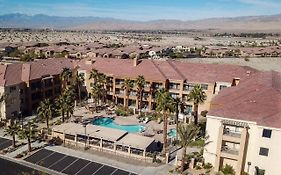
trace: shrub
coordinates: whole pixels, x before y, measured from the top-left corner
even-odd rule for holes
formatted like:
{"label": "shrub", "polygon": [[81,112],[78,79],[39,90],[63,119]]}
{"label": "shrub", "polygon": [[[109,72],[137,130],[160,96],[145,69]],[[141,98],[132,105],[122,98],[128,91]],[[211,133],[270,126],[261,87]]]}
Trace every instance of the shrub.
{"label": "shrub", "polygon": [[244,60],[248,62],[251,60],[247,57],[245,57]]}
{"label": "shrub", "polygon": [[205,170],[206,169],[211,169],[213,167],[211,163],[208,163],[203,166]]}
{"label": "shrub", "polygon": [[203,168],[201,166],[197,165],[195,167],[196,170],[201,170]]}
{"label": "shrub", "polygon": [[226,164],[221,170],[221,172],[225,175],[235,175],[235,171],[231,165]]}

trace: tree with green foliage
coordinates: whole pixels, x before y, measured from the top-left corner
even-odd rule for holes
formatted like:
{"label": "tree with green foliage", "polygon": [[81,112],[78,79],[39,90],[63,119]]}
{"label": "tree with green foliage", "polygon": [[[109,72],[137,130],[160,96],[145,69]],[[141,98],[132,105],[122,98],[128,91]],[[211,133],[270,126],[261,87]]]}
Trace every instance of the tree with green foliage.
{"label": "tree with green foliage", "polygon": [[37,136],[38,131],[37,128],[39,126],[35,125],[34,121],[30,122],[28,122],[28,124],[22,128],[19,132],[19,138],[22,139],[26,139],[28,143],[28,151],[31,152],[32,150],[31,144],[32,140],[36,138]]}
{"label": "tree with green foliage", "polygon": [[139,115],[142,116],[141,112],[143,99],[144,88],[146,83],[144,76],[140,75],[139,75],[136,80],[137,90],[138,107],[139,111]]}
{"label": "tree with green foliage", "polygon": [[53,116],[54,111],[54,107],[51,101],[49,100],[51,99],[43,99],[45,100],[41,101],[39,107],[37,109],[37,114],[39,118],[46,121],[46,125],[48,131],[49,129],[49,121]]}
{"label": "tree with green foliage", "polygon": [[128,108],[129,95],[132,90],[134,86],[134,85],[133,81],[128,78],[127,77],[124,81],[124,82],[121,87],[122,90],[123,88],[124,92],[124,107],[127,108]]}
{"label": "tree with green foliage", "polygon": [[180,124],[177,131],[180,139],[179,140],[179,144],[182,148],[182,154],[181,167],[181,171],[182,173],[185,169],[186,155],[186,151],[187,147],[191,145],[191,143],[193,143],[196,138],[198,134],[200,129],[196,125],[190,124]]}
{"label": "tree with green foliage", "polygon": [[184,111],[185,105],[181,98],[178,97],[174,99],[174,106],[176,117],[175,115],[176,130],[176,138],[178,138],[178,131],[179,117],[179,113]]}
{"label": "tree with green foliage", "polygon": [[71,80],[72,76],[72,70],[69,68],[63,68],[62,73],[61,71],[60,77],[62,81],[62,90],[66,89],[67,87],[68,82]]}
{"label": "tree with green foliage", "polygon": [[78,74],[78,72],[75,78],[75,85],[77,89],[78,93],[79,102],[81,103],[82,99],[81,98],[81,89],[84,83],[85,83],[85,79],[83,74]]}
{"label": "tree with green foliage", "polygon": [[14,149],[16,146],[16,136],[19,132],[20,131],[20,127],[16,122],[12,122],[7,128],[6,127],[4,131],[5,135],[3,136],[6,136],[7,135],[12,137],[12,145]]}
{"label": "tree with green foliage", "polygon": [[200,104],[204,103],[207,97],[205,92],[203,90],[201,86],[199,85],[195,85],[194,87],[188,95],[188,101],[194,102],[193,103],[193,110],[194,122],[197,126],[198,124],[198,112],[199,104]]}
{"label": "tree with green foliage", "polygon": [[162,114],[163,120],[163,141],[164,139],[163,147],[164,153],[167,153],[168,149],[167,138],[167,132],[168,118],[170,114],[170,113],[174,112],[174,100],[171,95],[167,90],[163,88],[156,92],[156,111]]}
{"label": "tree with green foliage", "polygon": [[221,172],[225,175],[235,175],[235,171],[233,167],[230,165],[227,164],[224,166],[223,167],[221,170]]}

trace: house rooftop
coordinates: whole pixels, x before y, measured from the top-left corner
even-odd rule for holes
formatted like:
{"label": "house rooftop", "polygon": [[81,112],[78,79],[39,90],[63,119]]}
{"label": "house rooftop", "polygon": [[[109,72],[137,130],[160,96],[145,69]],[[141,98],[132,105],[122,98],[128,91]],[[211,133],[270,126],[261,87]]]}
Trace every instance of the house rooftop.
{"label": "house rooftop", "polygon": [[241,81],[238,86],[224,89],[212,100],[209,115],[214,116],[233,119],[255,122],[259,125],[269,127],[277,128],[281,128],[281,73],[273,71],[267,72],[261,72],[256,74],[248,80]]}
{"label": "house rooftop", "polygon": [[231,82],[235,78],[243,79],[247,79],[258,71],[252,68],[244,66],[214,64],[186,63],[174,60],[139,60],[137,66],[133,66],[133,60],[129,59],[123,60],[125,59],[99,58],[93,58],[92,64],[87,64],[87,59],[82,60],[78,62],[78,65],[81,70],[85,70],[90,72],[93,68],[108,75],[113,75],[117,77],[128,78],[135,79],[139,75],[143,75],[145,79],[157,81],[176,80],[185,80],[189,82],[203,82],[207,83],[224,82]]}

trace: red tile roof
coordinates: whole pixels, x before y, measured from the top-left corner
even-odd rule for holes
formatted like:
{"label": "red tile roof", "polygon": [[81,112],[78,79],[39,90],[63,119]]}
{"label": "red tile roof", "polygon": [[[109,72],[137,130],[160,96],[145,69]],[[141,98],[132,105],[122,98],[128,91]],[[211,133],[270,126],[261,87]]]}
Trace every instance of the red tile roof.
{"label": "red tile roof", "polygon": [[52,59],[40,60],[32,62],[24,63],[17,63],[5,65],[0,65],[0,86],[7,86],[19,84],[22,82],[40,78],[47,75],[56,75],[61,73],[62,69],[66,67],[70,68],[74,68],[74,64],[72,60],[61,58],[63,59],[55,58],[57,59]]}
{"label": "red tile roof", "polygon": [[249,78],[247,74],[250,70],[251,74],[253,74],[258,71],[252,68],[240,66],[230,65],[208,64],[184,63],[184,62],[169,60],[165,61],[161,60],[140,60],[139,64],[135,68],[133,65],[133,60],[112,59],[108,58],[105,59],[101,58],[94,58],[95,62],[89,65],[85,63],[87,59],[81,60],[78,64],[80,68],[85,70],[90,71],[94,68],[106,74],[109,74],[121,77],[135,78],[139,75],[143,75],[146,79],[153,80],[164,81],[168,79],[171,80],[186,80],[190,82],[203,82],[207,83],[224,82],[232,82],[233,78],[238,78],[242,79]]}
{"label": "red tile roof", "polygon": [[251,78],[247,80],[240,82],[238,86],[225,89],[217,96],[212,100],[211,108],[208,115],[228,118],[249,121],[255,122],[259,125],[264,126],[277,128],[281,128],[281,73],[273,72],[262,72],[258,73]]}

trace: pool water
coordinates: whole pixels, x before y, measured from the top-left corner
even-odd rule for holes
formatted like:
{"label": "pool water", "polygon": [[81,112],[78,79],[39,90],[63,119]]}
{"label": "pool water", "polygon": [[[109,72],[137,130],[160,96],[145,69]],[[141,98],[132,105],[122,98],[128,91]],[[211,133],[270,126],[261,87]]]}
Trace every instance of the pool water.
{"label": "pool water", "polygon": [[104,118],[100,118],[93,120],[92,124],[99,126],[102,126],[110,128],[122,130],[126,131],[130,133],[136,133],[144,131],[145,127],[141,125],[120,125],[116,123],[115,123],[113,119],[106,117],[102,117]]}
{"label": "pool water", "polygon": [[174,138],[176,137],[176,129],[170,129],[168,133],[168,136]]}

